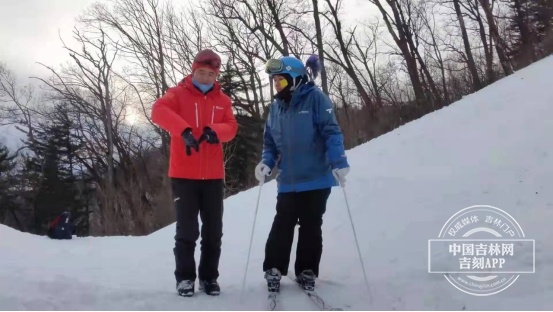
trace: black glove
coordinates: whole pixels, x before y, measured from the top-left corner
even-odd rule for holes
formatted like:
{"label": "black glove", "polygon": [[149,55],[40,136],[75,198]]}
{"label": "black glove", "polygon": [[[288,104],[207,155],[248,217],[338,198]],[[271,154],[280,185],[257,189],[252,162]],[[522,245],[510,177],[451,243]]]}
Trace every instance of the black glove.
{"label": "black glove", "polygon": [[206,126],[202,135],[199,140],[199,144],[200,143],[205,140],[207,143],[214,144],[218,144],[219,142],[219,140],[216,134],[211,128],[207,127]]}
{"label": "black glove", "polygon": [[198,153],[199,149],[199,144],[196,140],[192,134],[192,130],[190,128],[186,128],[181,135],[184,141],[186,148],[186,153],[187,155],[191,155],[191,148],[195,148]]}

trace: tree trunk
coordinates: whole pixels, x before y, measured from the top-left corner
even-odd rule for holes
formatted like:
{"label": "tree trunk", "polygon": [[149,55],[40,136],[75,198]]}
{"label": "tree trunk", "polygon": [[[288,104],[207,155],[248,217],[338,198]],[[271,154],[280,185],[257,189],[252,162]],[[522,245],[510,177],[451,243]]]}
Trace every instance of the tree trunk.
{"label": "tree trunk", "polygon": [[325,94],[329,94],[327,78],[326,72],[324,64],[324,47],[322,37],[322,33],[319,13],[318,4],[318,0],[312,0],[314,12],[314,19],[316,31],[317,47],[321,68],[321,72],[320,73],[322,89]]}
{"label": "tree trunk", "polygon": [[525,12],[522,7],[521,0],[513,0],[513,6],[515,10],[515,14],[514,18],[516,26],[519,30],[520,34],[520,39],[519,56],[517,62],[517,67],[522,67],[527,65],[530,63],[537,61],[537,57],[534,46],[534,41],[532,37],[532,33],[529,26],[529,21]]}
{"label": "tree trunk", "polygon": [[[370,114],[374,114],[376,109],[376,108],[368,93],[363,86],[359,78],[356,73],[353,65],[351,61],[350,53],[346,44],[343,36],[341,23],[339,18],[337,9],[339,5],[339,0],[336,4],[335,8],[330,1],[331,0],[326,0],[331,12],[333,19],[333,25],[336,37],[339,44],[339,48],[346,64],[338,64],[343,67],[347,74],[349,75],[361,97],[363,104],[370,108],[369,110]],[[353,32],[351,36],[354,36]]]}
{"label": "tree trunk", "polygon": [[506,75],[510,75],[514,72],[510,61],[507,56],[506,51],[507,51],[506,44],[500,36],[499,31],[492,12],[489,0],[479,0],[485,13],[490,27],[491,35],[496,44],[496,51],[498,55],[501,64]]}
{"label": "tree trunk", "polygon": [[475,62],[471,48],[467,30],[465,24],[461,9],[459,2],[461,0],[453,0],[454,6],[458,19],[462,35],[463,43],[464,41],[465,52],[467,56],[467,63],[468,67],[473,79],[473,83],[474,91],[478,91],[482,88],[482,84],[480,80]]}
{"label": "tree trunk", "polygon": [[414,55],[411,53],[403,25],[396,6],[397,4],[396,0],[387,0],[393,12],[395,21],[397,25],[397,35],[393,27],[393,22],[389,19],[387,11],[384,8],[379,0],[373,0],[373,2],[378,8],[382,14],[388,30],[401,52],[406,63],[407,68],[411,81],[416,100],[418,105],[423,106],[426,104],[426,99],[424,89],[417,68],[417,61]]}

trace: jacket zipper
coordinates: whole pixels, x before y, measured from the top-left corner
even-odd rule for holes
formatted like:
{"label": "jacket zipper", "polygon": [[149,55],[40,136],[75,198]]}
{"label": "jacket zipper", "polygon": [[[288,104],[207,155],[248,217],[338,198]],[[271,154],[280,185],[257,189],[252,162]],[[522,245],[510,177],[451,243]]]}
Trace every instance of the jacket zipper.
{"label": "jacket zipper", "polygon": [[[213,123],[213,115],[215,107],[214,105],[211,111],[211,123]],[[207,99],[207,95],[204,95],[204,105],[206,105],[205,107],[207,107]],[[207,172],[207,165],[204,169],[204,173]]]}
{"label": "jacket zipper", "polygon": [[296,192],[295,191],[294,162],[292,155],[292,149],[291,134],[295,133],[295,129],[290,129],[290,128],[294,128],[293,117],[292,119],[293,113],[292,115],[293,110],[290,103],[287,109],[286,110],[287,119],[289,124],[288,130],[290,131],[287,136],[288,140],[288,152],[290,163],[290,171],[292,179],[292,191]]}
{"label": "jacket zipper", "polygon": [[212,109],[211,124],[213,124],[214,120],[214,116],[215,106],[213,106]]}
{"label": "jacket zipper", "polygon": [[198,105],[196,101],[195,106],[196,120],[196,124],[197,128],[199,128],[199,124],[198,113]]}
{"label": "jacket zipper", "polygon": [[[205,174],[203,168],[203,160],[205,153],[206,152],[202,149],[204,148],[200,148],[200,167],[199,165],[200,171],[200,178],[203,180],[205,180]],[[198,121],[199,119],[201,122],[202,118],[201,110],[200,108],[199,117]],[[203,131],[204,130],[200,129],[200,132],[203,133]],[[198,123],[198,128],[200,128],[200,126]],[[196,104],[197,106],[197,103]],[[205,103],[204,104],[205,106]]]}
{"label": "jacket zipper", "polygon": [[[296,189],[295,174],[295,169],[294,162],[295,162],[294,158],[291,157],[292,162],[292,180],[293,190],[295,193]],[[295,128],[294,115],[292,114],[290,114],[290,122],[292,126],[292,133],[297,133]],[[292,148],[291,135],[290,137],[289,135],[290,144],[291,148]],[[292,152],[292,149],[289,151]]]}
{"label": "jacket zipper", "polygon": [[[195,107],[196,121],[196,125],[199,130],[200,128],[200,121],[198,109],[198,104],[199,103],[195,102]],[[205,179],[205,177],[202,173],[202,167],[203,159],[202,154],[203,150],[201,148],[199,152],[200,162],[200,177],[203,179]]]}

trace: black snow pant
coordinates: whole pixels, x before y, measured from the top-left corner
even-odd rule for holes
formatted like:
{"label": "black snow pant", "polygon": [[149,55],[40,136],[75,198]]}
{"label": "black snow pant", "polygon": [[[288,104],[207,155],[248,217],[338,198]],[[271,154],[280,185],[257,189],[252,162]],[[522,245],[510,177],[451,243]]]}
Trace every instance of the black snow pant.
{"label": "black snow pant", "polygon": [[[194,281],[197,277],[201,280],[213,280],[219,277],[218,269],[222,243],[224,180],[196,180],[178,179],[172,178],[172,185],[176,214],[176,229],[174,253],[176,263],[175,276],[177,283],[183,280],[190,280]],[[198,213],[202,221],[201,234],[201,254],[198,269],[198,274],[196,274],[195,250],[196,242],[200,235]]]}
{"label": "black snow pant", "polygon": [[263,265],[263,272],[276,267],[282,274],[287,276],[295,227],[299,222],[298,241],[296,250],[295,273],[297,277],[302,271],[310,269],[317,277],[319,274],[319,265],[322,253],[322,231],[323,215],[326,210],[326,203],[331,191],[330,188],[301,192],[279,193],[277,197],[276,214],[266,243],[265,252],[265,259]]}

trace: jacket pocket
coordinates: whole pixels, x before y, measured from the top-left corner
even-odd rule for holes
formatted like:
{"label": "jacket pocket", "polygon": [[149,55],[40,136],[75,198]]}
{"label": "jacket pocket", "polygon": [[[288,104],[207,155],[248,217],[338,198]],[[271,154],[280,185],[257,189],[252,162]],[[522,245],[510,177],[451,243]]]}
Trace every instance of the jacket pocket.
{"label": "jacket pocket", "polygon": [[225,107],[220,105],[215,104],[211,106],[211,110],[207,113],[209,113],[209,118],[208,122],[211,124],[216,123],[220,123],[224,121]]}

